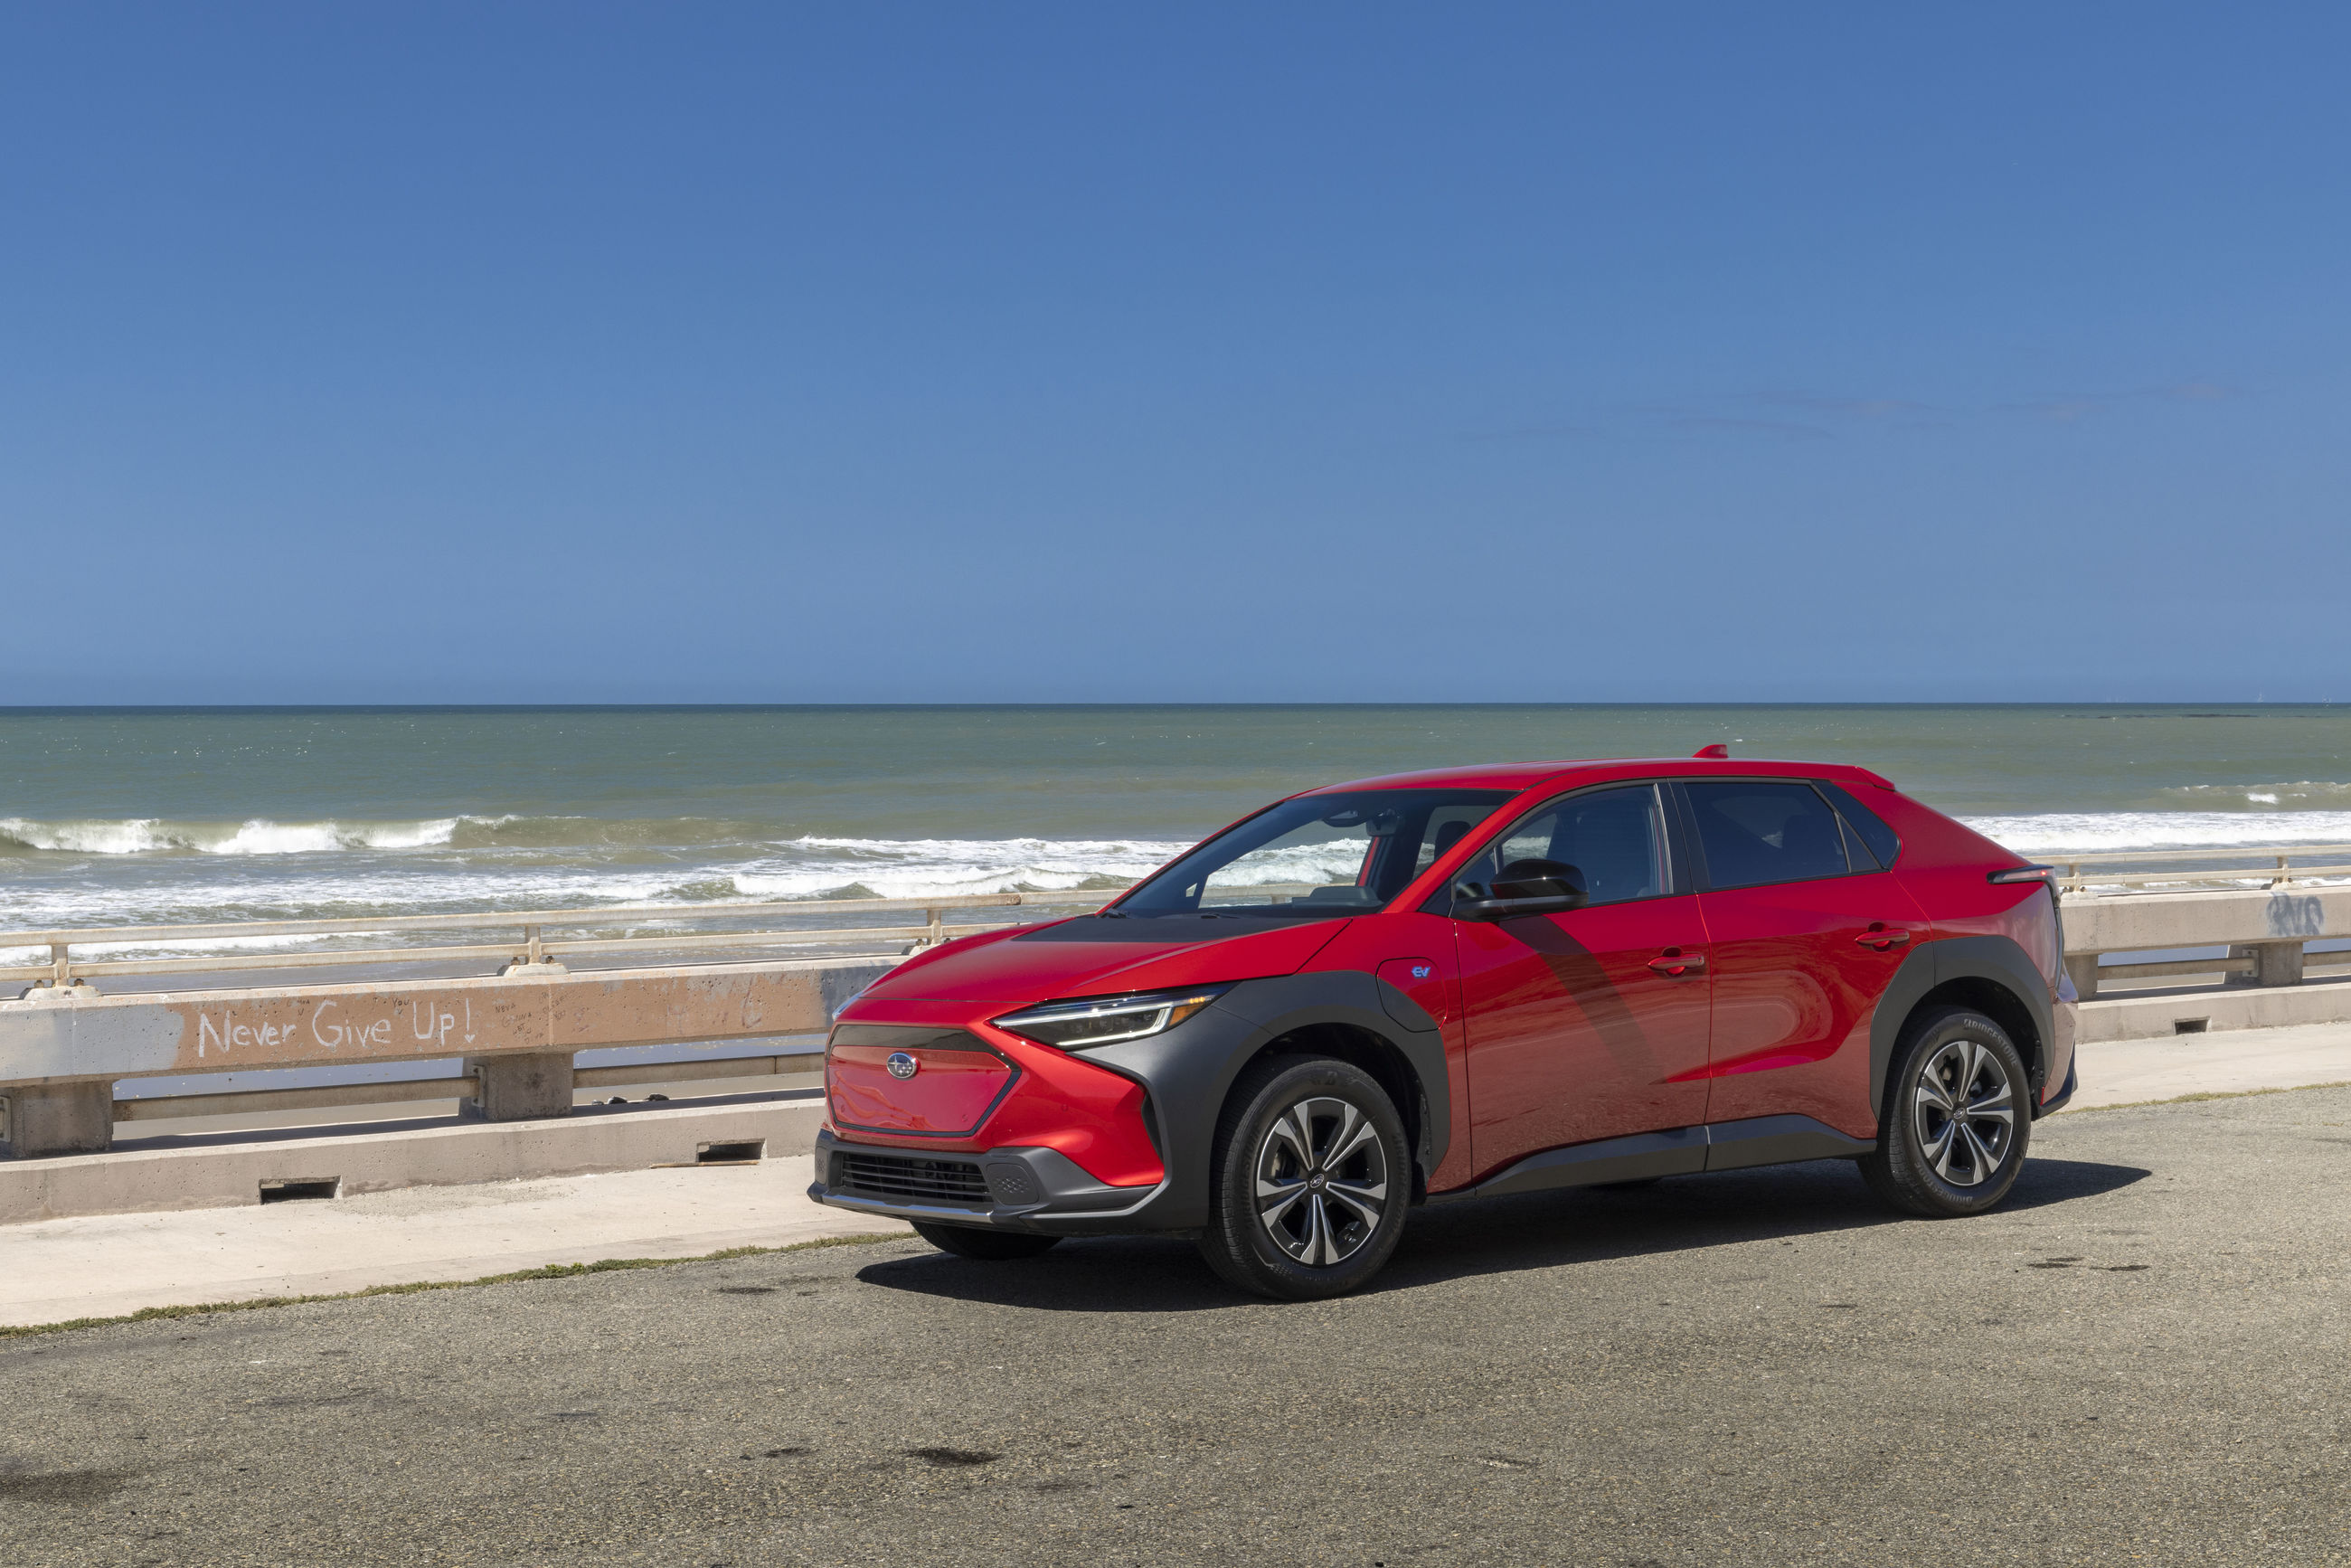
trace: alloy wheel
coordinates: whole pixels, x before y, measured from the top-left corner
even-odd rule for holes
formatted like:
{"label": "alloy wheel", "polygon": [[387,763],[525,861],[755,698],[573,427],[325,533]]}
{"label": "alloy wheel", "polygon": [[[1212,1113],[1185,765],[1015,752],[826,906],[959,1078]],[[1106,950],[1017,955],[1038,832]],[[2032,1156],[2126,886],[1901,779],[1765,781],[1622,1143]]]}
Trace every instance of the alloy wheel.
{"label": "alloy wheel", "polygon": [[1366,1244],[1377,1231],[1389,1204],[1389,1174],[1385,1151],[1374,1123],[1353,1103],[1333,1097],[1312,1097],[1295,1103],[1277,1117],[1263,1137],[1254,1163],[1257,1218],[1270,1239],[1290,1260],[1309,1267],[1330,1267],[1344,1261]]}
{"label": "alloy wheel", "polygon": [[1915,1126],[1920,1153],[1940,1178],[1955,1186],[1972,1187],[1991,1178],[2007,1155],[2015,1134],[2015,1095],[2006,1069],[1994,1051],[1980,1041],[1964,1038],[1949,1042],[1928,1057],[1920,1072],[1914,1094]]}

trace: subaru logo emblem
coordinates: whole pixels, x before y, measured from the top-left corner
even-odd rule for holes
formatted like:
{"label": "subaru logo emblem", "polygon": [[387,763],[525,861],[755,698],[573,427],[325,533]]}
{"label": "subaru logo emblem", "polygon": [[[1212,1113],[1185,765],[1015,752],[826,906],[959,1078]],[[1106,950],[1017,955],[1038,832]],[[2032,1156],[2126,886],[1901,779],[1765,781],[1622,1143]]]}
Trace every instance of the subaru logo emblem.
{"label": "subaru logo emblem", "polygon": [[894,1078],[901,1081],[910,1080],[917,1074],[919,1065],[917,1060],[907,1052],[898,1051],[889,1056],[886,1062],[887,1071]]}

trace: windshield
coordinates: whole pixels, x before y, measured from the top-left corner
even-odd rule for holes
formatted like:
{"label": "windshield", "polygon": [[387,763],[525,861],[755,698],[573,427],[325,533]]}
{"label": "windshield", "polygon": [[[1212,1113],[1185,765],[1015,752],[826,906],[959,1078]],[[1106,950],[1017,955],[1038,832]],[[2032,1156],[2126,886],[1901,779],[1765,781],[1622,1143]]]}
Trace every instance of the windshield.
{"label": "windshield", "polygon": [[1512,795],[1508,791],[1458,789],[1367,789],[1313,794],[1281,802],[1201,845],[1136,888],[1105,913],[1132,916],[1203,914],[1315,918],[1381,908]]}

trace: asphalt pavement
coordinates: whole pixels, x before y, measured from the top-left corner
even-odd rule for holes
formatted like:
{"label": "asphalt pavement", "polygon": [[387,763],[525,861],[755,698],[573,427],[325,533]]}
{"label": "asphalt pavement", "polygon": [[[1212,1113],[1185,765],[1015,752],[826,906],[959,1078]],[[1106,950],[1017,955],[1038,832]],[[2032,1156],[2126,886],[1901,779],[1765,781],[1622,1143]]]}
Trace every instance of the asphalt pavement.
{"label": "asphalt pavement", "polygon": [[1235,1297],[1176,1241],[1072,1243],[1027,1263],[973,1263],[905,1239],[648,1270],[166,1320],[0,1341],[0,1564],[1886,1564],[2351,1563],[2351,1314],[2345,1310],[2351,1091],[2333,1089],[2070,1114],[2037,1128],[2033,1162],[2001,1211],[1939,1224],[1888,1218],[1843,1164],[1675,1179],[1635,1191],[1541,1196],[1422,1213],[1375,1288],[1340,1302],[1280,1306]]}

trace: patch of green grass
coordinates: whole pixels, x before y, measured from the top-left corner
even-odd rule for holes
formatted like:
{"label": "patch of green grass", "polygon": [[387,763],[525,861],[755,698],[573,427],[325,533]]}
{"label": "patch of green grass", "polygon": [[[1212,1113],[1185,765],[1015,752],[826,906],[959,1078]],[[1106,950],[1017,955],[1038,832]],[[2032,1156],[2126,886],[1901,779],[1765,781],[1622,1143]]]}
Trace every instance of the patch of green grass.
{"label": "patch of green grass", "polygon": [[524,1281],[570,1279],[604,1272],[667,1268],[672,1266],[904,1239],[898,1235],[869,1234],[825,1238],[778,1247],[740,1246],[694,1257],[621,1259],[548,1266],[460,1281],[428,1281],[377,1286],[347,1292],[262,1298],[247,1301],[146,1308],[122,1316],[82,1318],[37,1325],[0,1325],[0,1340],[45,1334],[117,1324],[251,1311],[301,1304],[410,1294]]}
{"label": "patch of green grass", "polygon": [[2302,1092],[2306,1090],[2351,1088],[2351,1082],[2335,1082],[2323,1083],[2261,1088],[2232,1091],[2201,1092],[2166,1099],[2081,1107],[2060,1113],[2069,1114],[2173,1104],[2177,1104]]}

